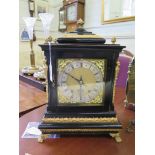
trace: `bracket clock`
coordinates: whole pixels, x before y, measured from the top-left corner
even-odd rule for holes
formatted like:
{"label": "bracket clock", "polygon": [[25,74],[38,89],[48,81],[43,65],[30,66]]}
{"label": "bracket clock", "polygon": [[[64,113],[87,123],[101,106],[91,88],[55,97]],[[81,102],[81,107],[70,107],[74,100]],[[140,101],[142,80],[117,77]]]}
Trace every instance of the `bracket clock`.
{"label": "bracket clock", "polygon": [[47,60],[48,70],[48,104],[47,109],[41,123],[38,128],[41,130],[42,134],[39,139],[40,143],[47,136],[50,134],[71,135],[100,135],[109,134],[114,137],[117,142],[121,141],[119,134],[120,129],[122,127],[116,116],[116,113],[114,109],[114,96],[116,77],[118,70],[118,65],[117,61],[119,54],[125,46],[121,46],[118,44],[105,44],[105,39],[84,30],[82,32],[80,27],[80,35],[78,29],[75,33],[71,33],[61,38],[58,38],[56,43],[42,44],[40,46],[44,52]]}
{"label": "bracket clock", "polygon": [[66,16],[64,17],[66,17],[65,21],[67,26],[67,31],[70,32],[76,30],[78,26],[77,23],[77,21],[81,18],[83,21],[84,19],[84,10],[85,0],[64,0],[63,3],[63,4],[65,8]]}

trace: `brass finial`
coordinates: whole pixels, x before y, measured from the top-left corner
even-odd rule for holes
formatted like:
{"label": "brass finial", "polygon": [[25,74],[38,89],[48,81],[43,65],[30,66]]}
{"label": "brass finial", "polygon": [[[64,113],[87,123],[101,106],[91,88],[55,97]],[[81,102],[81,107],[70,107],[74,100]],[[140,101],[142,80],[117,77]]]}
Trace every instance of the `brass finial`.
{"label": "brass finial", "polygon": [[52,42],[53,39],[50,35],[49,37],[45,39],[45,43]]}
{"label": "brass finial", "polygon": [[78,27],[78,28],[82,28],[84,23],[84,22],[81,18],[77,21]]}
{"label": "brass finial", "polygon": [[116,43],[116,37],[112,37],[111,41],[113,45],[114,44]]}
{"label": "brass finial", "polygon": [[46,40],[45,38],[45,44],[49,42],[56,42],[56,39],[53,37],[49,36]]}

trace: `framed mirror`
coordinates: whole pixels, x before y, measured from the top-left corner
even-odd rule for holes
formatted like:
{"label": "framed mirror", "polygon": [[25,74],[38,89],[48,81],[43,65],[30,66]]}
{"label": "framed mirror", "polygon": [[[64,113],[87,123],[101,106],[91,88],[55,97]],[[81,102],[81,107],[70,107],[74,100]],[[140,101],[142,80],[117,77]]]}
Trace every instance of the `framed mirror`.
{"label": "framed mirror", "polygon": [[107,24],[112,23],[123,22],[135,20],[135,0],[102,0],[102,14],[101,18],[102,18],[101,20],[102,24]]}

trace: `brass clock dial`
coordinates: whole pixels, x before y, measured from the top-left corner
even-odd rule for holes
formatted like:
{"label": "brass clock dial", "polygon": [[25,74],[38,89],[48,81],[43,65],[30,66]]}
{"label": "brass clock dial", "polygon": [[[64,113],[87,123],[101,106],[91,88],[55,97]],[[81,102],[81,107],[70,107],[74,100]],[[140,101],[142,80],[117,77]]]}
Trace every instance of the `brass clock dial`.
{"label": "brass clock dial", "polygon": [[104,90],[105,84],[103,78],[104,80],[104,72],[105,60],[103,59],[58,59],[58,87],[57,91],[58,97],[58,102],[60,105],[63,104],[82,105],[84,106],[89,105],[99,105],[103,103],[104,95]]}

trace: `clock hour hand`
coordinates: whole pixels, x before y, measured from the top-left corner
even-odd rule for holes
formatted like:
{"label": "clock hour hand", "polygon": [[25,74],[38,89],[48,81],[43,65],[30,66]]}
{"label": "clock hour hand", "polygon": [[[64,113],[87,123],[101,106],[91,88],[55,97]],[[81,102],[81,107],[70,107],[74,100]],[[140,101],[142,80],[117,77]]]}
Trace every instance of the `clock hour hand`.
{"label": "clock hour hand", "polygon": [[78,81],[80,81],[80,85],[81,85],[85,84],[83,82],[82,76],[80,76],[80,80]]}
{"label": "clock hour hand", "polygon": [[82,85],[80,83],[80,101],[82,101]]}
{"label": "clock hour hand", "polygon": [[65,73],[75,80],[79,83],[80,83],[80,80],[76,78],[70,74],[65,72]]}
{"label": "clock hour hand", "polygon": [[80,76],[80,101],[82,101],[82,87],[84,83],[83,82],[82,76]]}
{"label": "clock hour hand", "polygon": [[80,101],[82,101],[82,87],[83,81],[82,80],[82,76],[80,76]]}

